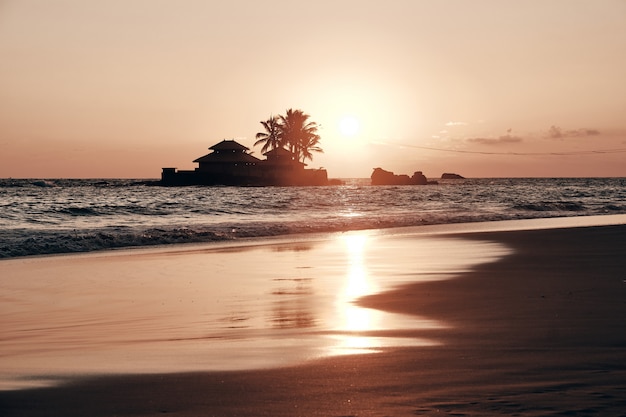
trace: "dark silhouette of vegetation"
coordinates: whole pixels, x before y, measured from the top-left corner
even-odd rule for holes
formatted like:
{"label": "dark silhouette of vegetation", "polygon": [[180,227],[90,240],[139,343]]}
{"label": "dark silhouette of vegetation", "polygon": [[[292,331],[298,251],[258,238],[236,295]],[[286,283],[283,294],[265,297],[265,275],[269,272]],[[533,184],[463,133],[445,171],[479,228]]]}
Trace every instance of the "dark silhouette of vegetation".
{"label": "dark silhouette of vegetation", "polygon": [[284,148],[295,154],[299,161],[303,162],[307,159],[312,160],[313,152],[318,152],[323,153],[322,148],[318,145],[321,139],[319,134],[317,133],[318,127],[317,123],[309,120],[310,116],[301,110],[288,109],[285,115],[276,116],[272,116],[266,121],[260,121],[266,131],[256,133],[256,141],[254,146],[263,144],[261,152],[265,153],[276,148]]}
{"label": "dark silhouette of vegetation", "polygon": [[263,144],[261,151],[263,153],[282,146],[281,141],[281,135],[280,122],[278,116],[272,116],[266,121],[262,121],[260,122],[263,126],[265,130],[264,132],[260,132],[255,135],[257,140],[254,144],[254,147],[258,145]]}

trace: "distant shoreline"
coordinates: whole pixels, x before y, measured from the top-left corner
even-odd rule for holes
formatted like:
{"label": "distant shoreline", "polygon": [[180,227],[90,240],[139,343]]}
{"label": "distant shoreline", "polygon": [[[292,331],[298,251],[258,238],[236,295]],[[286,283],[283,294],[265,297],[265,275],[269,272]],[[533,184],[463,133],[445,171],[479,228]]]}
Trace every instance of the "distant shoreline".
{"label": "distant shoreline", "polygon": [[[41,180],[60,181],[135,181],[139,183],[149,181],[159,181],[159,177],[70,177],[59,177],[37,176],[31,177],[0,177],[0,181],[37,181]],[[513,179],[601,179],[617,179],[626,178],[626,176],[547,176],[527,176],[505,177],[498,176],[486,177],[473,177],[469,176],[462,178],[467,180],[494,179],[492,180]],[[371,177],[329,177],[329,180],[339,180],[346,181],[357,180],[370,181]],[[426,177],[430,180],[437,180],[443,178],[437,177]]]}

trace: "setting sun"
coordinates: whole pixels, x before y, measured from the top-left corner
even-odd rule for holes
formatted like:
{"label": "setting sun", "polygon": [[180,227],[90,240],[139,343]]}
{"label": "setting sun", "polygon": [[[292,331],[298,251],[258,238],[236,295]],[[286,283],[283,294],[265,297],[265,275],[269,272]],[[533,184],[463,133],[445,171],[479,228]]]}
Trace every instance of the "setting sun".
{"label": "setting sun", "polygon": [[359,132],[360,128],[360,124],[357,118],[353,116],[345,116],[340,120],[339,125],[339,129],[341,133],[345,136],[350,136],[348,137],[354,136]]}

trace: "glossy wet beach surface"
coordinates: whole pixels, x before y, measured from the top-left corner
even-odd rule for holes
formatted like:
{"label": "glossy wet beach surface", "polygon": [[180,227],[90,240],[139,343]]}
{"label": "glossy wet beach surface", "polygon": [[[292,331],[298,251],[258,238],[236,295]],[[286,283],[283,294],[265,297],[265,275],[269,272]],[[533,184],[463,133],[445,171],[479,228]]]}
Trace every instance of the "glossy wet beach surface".
{"label": "glossy wet beach surface", "polygon": [[0,262],[2,326],[0,345],[0,385],[1,389],[51,384],[65,377],[105,373],[141,373],[249,369],[286,365],[323,356],[375,352],[387,346],[432,345],[438,341],[417,337],[385,337],[387,331],[428,329],[447,325],[424,317],[393,314],[359,307],[353,302],[362,296],[379,293],[405,283],[427,280],[447,279],[480,263],[492,261],[507,253],[508,249],[496,243],[445,237],[364,231],[325,236],[311,240],[272,241],[262,244],[171,248],[146,251],[111,252],[87,255],[21,259]]}

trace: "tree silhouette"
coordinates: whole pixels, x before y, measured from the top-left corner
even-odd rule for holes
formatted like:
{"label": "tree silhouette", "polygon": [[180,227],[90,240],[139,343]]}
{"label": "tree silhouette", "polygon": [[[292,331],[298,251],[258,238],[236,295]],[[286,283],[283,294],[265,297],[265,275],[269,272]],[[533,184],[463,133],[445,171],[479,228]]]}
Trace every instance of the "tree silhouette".
{"label": "tree silhouette", "polygon": [[279,117],[271,115],[267,121],[260,121],[266,131],[257,133],[255,137],[258,140],[253,144],[255,146],[263,144],[261,151],[263,153],[282,146],[282,131]]}
{"label": "tree silhouette", "polygon": [[316,134],[314,135],[307,136],[304,140],[300,145],[300,155],[303,163],[307,159],[312,160],[313,158],[312,152],[323,153],[323,149],[318,146],[320,139],[319,135]]}
{"label": "tree silhouette", "polygon": [[301,110],[288,109],[285,115],[280,117],[281,141],[282,145],[287,147],[293,153],[303,162],[307,159],[312,159],[312,152],[324,152],[318,145],[321,138],[317,133],[318,126],[316,122],[309,121],[310,116]]}
{"label": "tree silhouette", "polygon": [[256,141],[253,146],[264,144],[261,150],[262,153],[278,148],[285,148],[296,155],[297,159],[303,162],[307,159],[312,159],[312,152],[318,152],[323,153],[322,148],[318,146],[321,139],[317,132],[318,126],[316,122],[309,121],[310,116],[299,109],[295,110],[291,108],[287,110],[285,115],[271,116],[268,120],[260,122],[265,130],[256,134]]}

